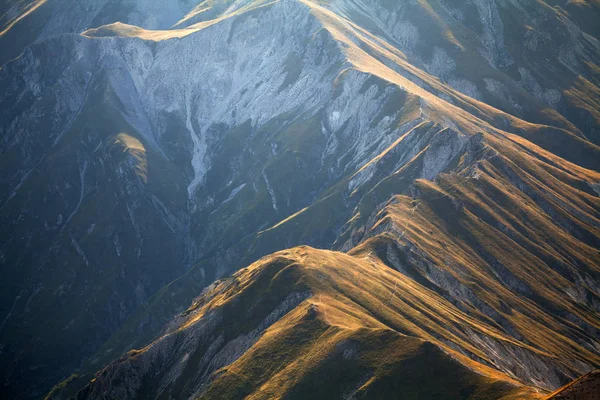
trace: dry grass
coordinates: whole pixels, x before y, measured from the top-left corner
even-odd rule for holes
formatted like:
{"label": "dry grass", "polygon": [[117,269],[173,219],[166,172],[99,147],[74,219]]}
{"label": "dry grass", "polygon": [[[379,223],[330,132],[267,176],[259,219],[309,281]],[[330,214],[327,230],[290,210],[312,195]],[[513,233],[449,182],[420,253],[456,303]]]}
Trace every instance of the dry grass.
{"label": "dry grass", "polygon": [[[505,374],[461,354],[465,352],[486,361],[486,354],[473,345],[470,334],[474,332],[514,346],[526,347],[496,329],[462,312],[439,295],[389,267],[372,254],[365,253],[367,244],[353,255],[304,247],[287,250],[264,258],[220,284],[188,311],[190,318],[179,328],[184,330],[196,323],[210,310],[229,307],[235,304],[233,314],[240,316],[247,315],[247,293],[267,299],[282,297],[280,293],[309,290],[313,295],[271,326],[252,347],[233,363],[215,374],[205,398],[236,398],[243,395],[249,398],[280,398],[304,393],[304,386],[330,394],[359,383],[355,390],[361,394],[385,393],[392,381],[400,380],[398,390],[420,392],[418,386],[430,379],[425,371],[435,365],[442,369],[436,379],[451,380],[440,386],[450,398],[465,398],[460,393],[470,393],[474,399],[483,393],[494,393],[493,398],[533,398],[538,393]],[[348,343],[356,343],[357,358],[343,358],[333,366],[330,361],[344,354]],[[336,368],[341,369],[339,380],[332,382],[318,373],[335,373]],[[408,374],[417,380],[402,382],[403,374]],[[428,386],[426,393],[431,397],[436,390]],[[369,376],[363,382],[361,376]]]}

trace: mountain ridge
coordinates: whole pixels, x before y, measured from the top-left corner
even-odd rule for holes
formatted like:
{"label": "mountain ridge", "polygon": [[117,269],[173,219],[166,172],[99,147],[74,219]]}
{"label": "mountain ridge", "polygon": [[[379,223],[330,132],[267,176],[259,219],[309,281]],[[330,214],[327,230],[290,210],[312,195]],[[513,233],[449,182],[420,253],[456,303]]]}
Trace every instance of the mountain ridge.
{"label": "mountain ridge", "polygon": [[[253,346],[260,346],[263,341],[277,340],[281,335],[286,336],[281,330],[286,330],[285,326],[291,323],[290,318],[304,324],[303,320],[307,319],[311,321],[304,329],[313,329],[316,323],[315,318],[330,326],[331,330],[336,331],[335,327],[344,330],[349,329],[354,331],[353,325],[364,323],[368,325],[363,329],[373,332],[377,337],[379,329],[377,320],[369,320],[366,314],[358,309],[351,311],[347,307],[355,302],[360,307],[369,307],[368,298],[362,298],[362,301],[355,299],[349,299],[350,303],[346,304],[343,298],[329,297],[333,293],[329,289],[324,292],[329,294],[324,296],[314,285],[320,285],[316,282],[321,282],[325,285],[346,285],[348,279],[364,278],[375,279],[372,275],[374,271],[370,268],[366,271],[354,268],[350,269],[344,269],[333,266],[336,264],[340,265],[337,257],[348,258],[344,261],[354,263],[361,262],[357,260],[351,261],[346,254],[338,253],[333,253],[307,248],[298,248],[289,250],[269,256],[237,274],[231,279],[224,282],[216,287],[204,297],[197,300],[193,306],[185,313],[186,315],[181,322],[177,322],[171,333],[159,340],[173,343],[168,345],[161,345],[161,354],[169,354],[173,351],[179,352],[181,350],[167,350],[173,345],[178,347],[177,343],[188,343],[186,339],[175,340],[168,339],[173,335],[179,335],[181,330],[186,331],[194,326],[201,327],[212,326],[208,321],[213,320],[216,311],[208,311],[213,309],[212,303],[219,304],[226,308],[229,303],[234,307],[239,303],[243,308],[249,304],[242,300],[234,300],[239,296],[246,297],[246,291],[262,291],[253,287],[257,285],[267,285],[271,287],[260,297],[271,304],[278,304],[277,298],[270,294],[272,290],[281,290],[279,296],[283,301],[264,320],[272,321],[274,315],[278,315],[281,319],[275,319],[274,324],[269,323],[270,327],[262,335],[258,342],[250,341],[248,352],[269,352],[273,354],[278,354],[278,350],[254,350]],[[228,358],[222,372],[212,374],[208,388],[202,389],[203,394],[196,391],[194,396],[200,398],[204,396],[208,398],[220,397],[231,398],[243,395],[252,397],[271,396],[281,397],[286,391],[285,387],[290,385],[288,374],[283,374],[285,381],[270,377],[263,372],[263,368],[277,376],[277,368],[263,367],[258,367],[257,376],[260,381],[256,383],[259,392],[251,394],[237,391],[245,389],[237,389],[236,376],[245,374],[241,372],[228,372],[236,367],[227,365],[231,363],[236,364],[237,360],[241,361],[248,356],[236,350],[233,354],[228,348],[233,346],[232,351],[235,347],[234,343],[241,340],[243,344],[246,336],[242,335],[225,345],[219,340],[213,343],[224,350],[210,350],[214,345],[200,347],[209,349],[206,355],[214,357],[213,361],[222,359],[221,353],[228,354],[233,358]],[[120,385],[115,385],[114,379],[118,380],[120,375],[119,369],[124,368],[139,369],[126,366],[140,362],[144,364],[143,358],[156,356],[146,356],[146,352],[152,355],[158,343],[139,352],[133,352],[112,365],[104,372],[86,389],[81,392],[82,398],[96,398],[96,396],[115,396],[123,398],[135,397],[138,390],[144,390],[143,388],[129,387],[131,381],[125,382]],[[182,375],[170,372],[165,374],[165,379],[172,380],[171,384],[164,382],[157,385],[174,391],[178,385],[177,378],[186,376],[187,366],[178,367]],[[321,342],[327,343],[327,339],[323,339],[324,333],[320,338],[318,333],[314,338],[314,343],[310,338],[314,336],[311,334],[301,341],[302,346],[315,347],[319,346]],[[396,302],[395,298],[389,298],[388,293],[376,294],[379,301],[390,303]],[[368,393],[367,387],[371,385],[375,386],[376,380],[372,378],[368,383],[359,383],[360,392]],[[499,391],[511,392],[515,383],[509,378],[504,377],[510,384]],[[203,334],[198,333],[195,340],[211,340],[208,332]],[[313,361],[312,351],[319,351],[303,349],[301,353],[308,353],[306,362]],[[392,273],[388,266],[382,266],[382,270],[377,269],[377,274]],[[287,288],[283,290],[279,284],[282,280],[293,285],[293,288]],[[275,379],[268,385],[270,389],[260,386],[262,382],[270,381]],[[342,337],[335,339],[336,344],[342,339],[342,343],[347,339],[343,339],[346,335],[333,335]],[[397,330],[389,330],[385,326],[381,327],[391,334]],[[356,286],[352,294],[360,293],[360,289]],[[344,274],[344,279],[340,280],[340,276],[335,277],[331,275]],[[304,288],[304,284],[307,280],[311,289]],[[391,318],[391,314],[381,310],[380,313],[387,314],[387,318]],[[243,312],[235,311],[235,315],[247,315]],[[294,365],[294,362],[288,361],[283,365]],[[179,392],[178,396],[189,396],[185,393]],[[386,284],[392,285],[393,281],[385,280]],[[356,331],[360,337],[363,328]],[[324,356],[316,353],[314,357],[320,358]],[[206,365],[210,358],[203,362],[199,365]],[[285,343],[293,343],[288,340],[280,339]],[[403,345],[398,348],[402,349],[411,346]],[[283,307],[289,304],[293,310],[287,311],[289,306]],[[242,345],[242,350],[248,348],[248,345]],[[151,363],[164,364],[157,360]],[[252,279],[248,282],[248,275],[252,275]],[[412,296],[415,292],[411,291],[407,296]],[[345,354],[348,350],[344,350],[344,358],[349,358]],[[202,374],[203,369],[201,366],[198,373]],[[341,266],[348,267],[348,265],[342,262]],[[252,337],[255,333],[250,333],[247,337]],[[231,378],[226,378],[227,374],[231,374]],[[133,379],[142,383],[144,380]],[[192,343],[191,350],[196,347]],[[253,296],[253,300],[260,300]],[[292,325],[295,330],[300,329]],[[384,343],[390,340],[385,338]],[[488,373],[492,372],[483,368]],[[448,390],[445,385],[443,390]],[[325,350],[329,353],[333,350]],[[254,361],[254,355],[250,360]],[[201,376],[207,376],[206,372]],[[333,391],[338,390],[334,386]],[[167,393],[161,393],[164,397]],[[306,370],[311,371],[313,367]],[[345,290],[340,287],[338,290]],[[219,300],[222,296],[224,300]],[[446,348],[446,352],[451,351]],[[322,387],[317,384],[317,388]],[[407,339],[413,336],[409,335]],[[195,355],[192,357],[201,357]],[[354,273],[355,277],[351,278]],[[180,324],[181,328],[177,328]],[[164,346],[168,346],[165,350]]]}
{"label": "mountain ridge", "polygon": [[[135,346],[145,347],[204,287],[267,254],[304,243],[348,251],[359,244],[384,208],[392,221],[398,212],[408,221],[390,231],[409,234],[395,238],[411,251],[395,256],[413,258],[417,267],[403,273],[479,317],[491,302],[499,321],[485,322],[509,331],[521,323],[504,315],[516,292],[537,306],[525,308],[531,321],[541,318],[552,325],[552,336],[566,338],[579,356],[560,365],[565,370],[546,382],[528,382],[544,389],[554,388],[597,364],[593,332],[597,332],[598,268],[593,250],[598,248],[598,125],[593,106],[597,100],[599,44],[593,35],[581,32],[557,9],[520,2],[471,1],[460,6],[443,2],[323,2],[282,0],[274,2],[203,2],[182,12],[175,25],[134,27],[128,17],[116,23],[119,13],[102,16],[109,23],[39,40],[0,70],[2,125],[1,219],[10,228],[2,238],[2,271],[10,271],[0,306],[7,316],[0,331],[8,352],[23,361],[20,367],[2,366],[9,382],[39,360],[55,359],[56,355],[22,354],[27,342],[51,352],[57,338],[64,338],[70,364],[54,373],[64,377],[78,365],[89,374]],[[499,235],[508,247],[517,244],[520,261],[551,273],[571,291],[556,290],[579,305],[567,306],[562,298],[528,289],[531,277],[483,240],[457,241],[439,223],[430,235],[410,221],[428,226],[418,207],[395,209],[388,200],[419,201],[424,192],[445,198],[442,207],[488,237]],[[438,246],[417,246],[422,235],[468,254],[479,271],[455,257],[456,269],[476,274],[472,283],[448,274]],[[501,304],[487,296],[487,285],[508,286]],[[115,293],[90,293],[91,282],[118,288]],[[561,60],[551,65],[536,57],[545,51]],[[535,27],[518,27],[522,11]],[[526,227],[513,212],[519,208],[533,228]],[[99,312],[80,325],[78,315],[88,315],[88,308]],[[98,327],[93,339],[84,332],[83,324]],[[556,352],[571,357],[574,352],[559,344]],[[35,332],[31,338],[16,336],[23,328]],[[560,252],[541,245],[545,239],[559,246]],[[526,47],[515,44],[515,37],[523,32]],[[584,252],[582,258],[567,248],[571,243]],[[427,202],[428,214],[436,216],[435,205]],[[85,270],[85,285],[74,284]],[[490,198],[502,198],[506,205],[493,204]],[[419,263],[443,266],[423,270]],[[513,20],[515,29],[498,28]],[[434,27],[425,33],[414,24]],[[67,312],[55,323],[58,308]],[[556,240],[539,232],[557,232]],[[482,279],[481,270],[496,278]],[[51,280],[40,272],[53,271]]]}

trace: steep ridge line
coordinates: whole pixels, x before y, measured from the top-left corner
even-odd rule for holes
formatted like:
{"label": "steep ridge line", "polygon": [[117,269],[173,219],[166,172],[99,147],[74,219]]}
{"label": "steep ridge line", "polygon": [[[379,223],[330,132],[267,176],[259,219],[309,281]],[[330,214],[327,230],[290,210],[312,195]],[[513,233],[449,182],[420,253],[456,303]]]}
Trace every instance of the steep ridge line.
{"label": "steep ridge line", "polygon": [[[447,303],[443,299],[377,260],[367,260],[338,253],[302,247],[285,251],[266,257],[220,284],[195,302],[166,337],[141,351],[132,352],[110,366],[80,393],[81,398],[94,398],[102,393],[119,394],[127,398],[150,388],[145,385],[143,375],[123,381],[119,378],[124,370],[143,372],[136,365],[155,359],[152,363],[165,365],[168,369],[156,371],[160,387],[167,387],[170,395],[190,396],[201,398],[233,398],[244,395],[251,398],[291,396],[298,395],[303,381],[319,374],[321,369],[341,356],[353,367],[365,372],[341,376],[332,388],[322,382],[311,388],[319,390],[314,395],[337,392],[354,383],[345,380],[369,371],[350,360],[371,363],[369,352],[375,352],[378,362],[371,366],[374,370],[367,381],[361,382],[356,389],[363,395],[385,393],[390,389],[387,379],[398,379],[400,370],[417,380],[405,389],[421,393],[423,389],[413,387],[427,381],[429,374],[420,375],[415,366],[403,365],[414,348],[431,349],[438,358],[437,363],[457,370],[462,379],[473,380],[467,393],[495,393],[499,397],[514,398],[539,398],[539,392],[523,387],[520,383],[477,362],[469,361],[454,348],[444,345],[444,338],[461,339],[467,348],[469,326],[476,331],[519,346],[492,328],[482,325]],[[209,377],[202,366],[191,383],[189,373],[197,368],[194,363],[177,367],[177,373],[168,372],[169,367],[157,359],[162,354],[186,352],[193,331],[204,326],[216,314],[233,315],[244,316],[244,322],[203,334],[213,344],[205,343],[196,349],[195,359],[202,359],[201,365],[211,365],[210,358],[230,345],[218,338],[229,329],[244,325],[249,329],[279,303],[290,293],[300,293],[310,291],[311,296],[284,314],[241,354],[227,360],[220,370]],[[247,336],[241,331],[239,336],[232,332],[225,334],[232,344]],[[455,385],[444,385],[444,393],[453,398]],[[419,307],[424,305],[440,322],[435,322]],[[393,283],[398,286],[397,296],[390,299],[389,293]],[[411,338],[416,335],[432,342],[436,346]],[[287,336],[302,334],[299,342],[292,341]],[[381,369],[383,365],[397,365],[391,370]],[[258,354],[271,354],[269,361]],[[395,345],[396,350],[383,357]],[[252,384],[243,383],[247,378]],[[432,336],[432,328],[438,332]]]}

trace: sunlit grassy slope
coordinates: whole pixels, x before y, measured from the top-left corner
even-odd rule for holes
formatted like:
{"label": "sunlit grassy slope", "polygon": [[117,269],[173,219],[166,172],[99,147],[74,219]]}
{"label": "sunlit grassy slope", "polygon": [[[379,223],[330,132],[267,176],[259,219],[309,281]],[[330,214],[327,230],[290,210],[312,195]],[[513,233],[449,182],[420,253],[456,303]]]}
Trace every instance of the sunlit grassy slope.
{"label": "sunlit grassy slope", "polygon": [[[161,397],[226,398],[334,398],[346,396],[357,398],[389,398],[401,393],[408,398],[484,399],[489,398],[539,398],[538,391],[525,387],[517,380],[484,365],[488,357],[473,346],[472,336],[479,334],[510,346],[526,348],[503,335],[500,331],[465,314],[438,295],[381,262],[376,256],[358,256],[301,247],[267,256],[225,281],[218,283],[180,318],[171,332],[147,348],[129,353],[100,373],[90,385],[80,393],[81,397],[101,394],[122,398],[145,393]],[[472,361],[462,355],[464,351],[479,354],[481,362]]]}

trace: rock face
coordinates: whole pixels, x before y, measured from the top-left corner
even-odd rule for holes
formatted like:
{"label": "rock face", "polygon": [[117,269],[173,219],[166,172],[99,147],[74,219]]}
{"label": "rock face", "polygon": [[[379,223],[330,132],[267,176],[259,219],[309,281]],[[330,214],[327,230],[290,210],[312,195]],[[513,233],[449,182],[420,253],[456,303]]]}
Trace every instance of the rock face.
{"label": "rock face", "polygon": [[[373,244],[379,261],[440,296],[459,311],[501,332],[502,340],[476,330],[465,332],[460,344],[431,330],[426,337],[412,330],[410,335],[502,373],[501,382],[515,380],[547,391],[598,365],[600,205],[597,190],[600,180],[599,45],[597,28],[587,17],[599,11],[596,3],[472,0],[464,2],[436,1],[330,0],[233,1],[147,0],[67,2],[45,0],[7,3],[2,8],[0,95],[0,240],[0,346],[3,392],[9,397],[39,396],[73,371],[94,372],[133,347],[143,347],[206,286],[269,253],[301,244],[351,251]],[[155,344],[155,349],[178,347],[123,367],[140,378],[134,393],[156,362],[170,367],[162,385],[148,389],[157,395],[169,392],[171,381],[184,379],[186,394],[203,393],[212,375],[249,351],[273,323],[252,326],[237,343],[219,339],[224,316],[211,313],[210,333],[183,334],[186,343]],[[188,356],[206,334],[217,344],[206,349],[203,374],[191,378],[181,372]],[[281,303],[287,313],[313,293],[308,289]]]}

